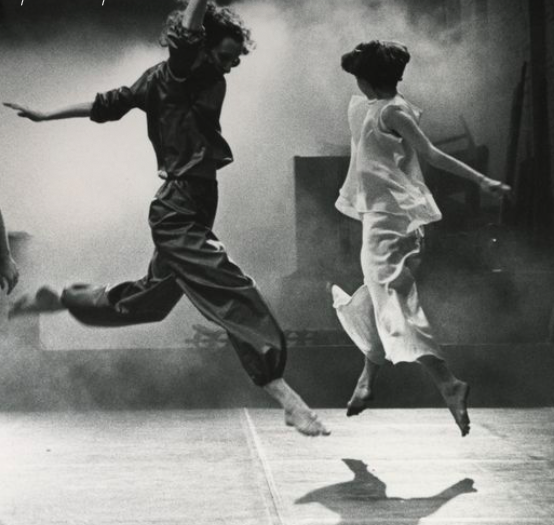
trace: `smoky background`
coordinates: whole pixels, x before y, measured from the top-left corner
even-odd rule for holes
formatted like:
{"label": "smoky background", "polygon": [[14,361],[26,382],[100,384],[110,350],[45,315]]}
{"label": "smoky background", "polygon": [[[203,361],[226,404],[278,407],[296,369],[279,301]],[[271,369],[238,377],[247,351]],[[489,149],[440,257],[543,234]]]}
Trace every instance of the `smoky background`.
{"label": "smoky background", "polygon": [[[358,92],[353,78],[340,70],[340,56],[361,41],[379,38],[405,42],[412,56],[399,89],[424,111],[422,126],[432,139],[460,133],[462,114],[478,143],[487,143],[491,152],[490,175],[502,180],[512,93],[525,52],[526,13],[519,2],[490,1],[486,18],[473,2],[460,2],[462,12],[451,20],[422,3],[416,6],[405,1],[317,0],[269,2],[245,0],[231,3],[251,28],[257,47],[228,78],[228,91],[222,118],[223,133],[233,148],[236,162],[219,172],[220,203],[215,230],[235,261],[254,277],[271,304],[279,297],[282,278],[296,270],[293,156],[327,155],[347,149],[349,141],[346,111],[350,97]],[[147,220],[148,205],[158,186],[154,155],[147,138],[145,116],[136,109],[118,122],[99,125],[80,119],[35,124],[16,117],[14,113],[2,107],[0,123],[0,150],[3,161],[0,203],[10,229],[26,231],[32,235],[20,292],[46,282],[58,288],[73,282],[114,283],[143,276],[152,250]],[[96,93],[131,83],[150,65],[165,59],[166,51],[156,43],[162,21],[173,5],[166,1],[154,5],[125,1],[71,3],[59,0],[38,3],[28,0],[24,4],[3,2],[0,43],[1,99],[47,109],[92,99]],[[194,324],[205,323],[185,299],[163,324],[113,330],[84,328],[64,314],[40,318],[41,342],[50,349],[133,348],[180,347]],[[511,15],[511,35],[503,34],[501,17]],[[322,240],[313,238],[314,251]]]}

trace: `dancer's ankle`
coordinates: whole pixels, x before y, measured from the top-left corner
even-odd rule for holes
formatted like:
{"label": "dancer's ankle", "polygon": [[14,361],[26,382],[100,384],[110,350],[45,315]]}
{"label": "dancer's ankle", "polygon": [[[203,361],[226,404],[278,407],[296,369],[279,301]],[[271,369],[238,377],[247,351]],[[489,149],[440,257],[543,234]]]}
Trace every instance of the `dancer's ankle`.
{"label": "dancer's ankle", "polygon": [[293,410],[301,401],[301,399],[288,384],[283,378],[277,378],[267,384],[263,387],[265,391],[283,407],[287,411]]}

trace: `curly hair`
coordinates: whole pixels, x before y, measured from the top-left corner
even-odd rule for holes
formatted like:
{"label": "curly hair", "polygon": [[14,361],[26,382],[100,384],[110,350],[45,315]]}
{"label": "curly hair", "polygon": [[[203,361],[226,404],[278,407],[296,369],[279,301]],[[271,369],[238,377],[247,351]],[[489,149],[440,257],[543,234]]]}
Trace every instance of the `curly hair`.
{"label": "curly hair", "polygon": [[[251,37],[251,31],[245,25],[242,19],[236,12],[229,8],[218,8],[213,2],[209,2],[207,8],[203,23],[206,34],[206,48],[211,49],[218,45],[224,38],[229,37],[239,42],[242,46],[242,54],[246,55],[256,46]],[[182,27],[182,21],[185,10],[188,5],[188,0],[177,0],[178,8],[169,14],[165,22],[159,39],[160,43],[164,47],[168,45],[167,38],[168,31],[180,31]]]}
{"label": "curly hair", "polygon": [[400,43],[392,41],[385,41],[373,40],[369,42],[360,44],[352,51],[343,55],[341,61],[342,68],[347,72],[367,81],[375,88],[380,89],[395,89],[397,84],[402,78],[406,64],[410,61],[410,55],[406,46]]}

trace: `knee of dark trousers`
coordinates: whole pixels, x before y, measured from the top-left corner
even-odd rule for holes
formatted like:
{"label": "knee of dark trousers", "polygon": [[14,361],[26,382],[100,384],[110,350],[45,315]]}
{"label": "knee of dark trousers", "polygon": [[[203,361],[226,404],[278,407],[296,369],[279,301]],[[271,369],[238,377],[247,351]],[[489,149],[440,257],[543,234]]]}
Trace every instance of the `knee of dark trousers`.
{"label": "knee of dark trousers", "polygon": [[117,327],[162,321],[168,314],[171,309],[144,309],[128,310],[113,305],[105,288],[88,285],[74,285],[63,290],[61,298],[62,303],[73,317],[83,324],[92,326]]}
{"label": "knee of dark trousers", "polygon": [[75,284],[63,289],[60,299],[63,305],[69,309],[75,308],[79,309],[84,308],[98,308],[111,306],[110,305],[108,297],[105,287],[95,286],[89,284],[79,283],[80,284]]}
{"label": "knee of dark trousers", "polygon": [[148,319],[149,322],[158,322],[164,320],[170,313],[182,297],[183,292],[176,282],[172,276],[158,282],[151,281],[125,282],[110,288],[107,292],[109,302],[119,314],[144,319]]}

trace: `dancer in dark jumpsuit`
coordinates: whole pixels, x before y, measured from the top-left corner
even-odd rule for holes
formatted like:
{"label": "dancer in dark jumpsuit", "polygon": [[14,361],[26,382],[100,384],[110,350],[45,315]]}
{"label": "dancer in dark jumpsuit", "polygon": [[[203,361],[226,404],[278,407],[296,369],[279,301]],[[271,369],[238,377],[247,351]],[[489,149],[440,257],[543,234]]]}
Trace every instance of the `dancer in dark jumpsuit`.
{"label": "dancer in dark jumpsuit", "polygon": [[216,171],[233,161],[231,149],[222,136],[219,120],[226,89],[225,75],[240,63],[240,56],[248,53],[251,46],[250,33],[236,14],[228,9],[219,9],[205,0],[191,0],[169,16],[160,40],[169,50],[169,59],[148,69],[133,85],[98,94],[93,103],[80,104],[45,113],[32,110],[19,104],[5,103],[21,116],[37,121],[86,116],[96,122],[117,121],[135,107],[146,112],[149,137],[156,153],[159,176],[165,180],[151,204],[149,218],[155,250],[146,276],[137,281],[124,282],[113,287],[76,285],[66,288],[60,295],[45,286],[33,297],[23,297],[12,307],[12,315],[68,309],[73,316],[85,324],[99,326],[121,326],[158,321],[165,318],[184,294],[209,319],[225,329],[245,369],[255,384],[262,387],[284,407],[286,423],[309,435],[325,435],[329,433],[317,417],[283,379],[286,357],[285,337],[251,278],[230,260],[224,248],[212,231],[218,200]]}

